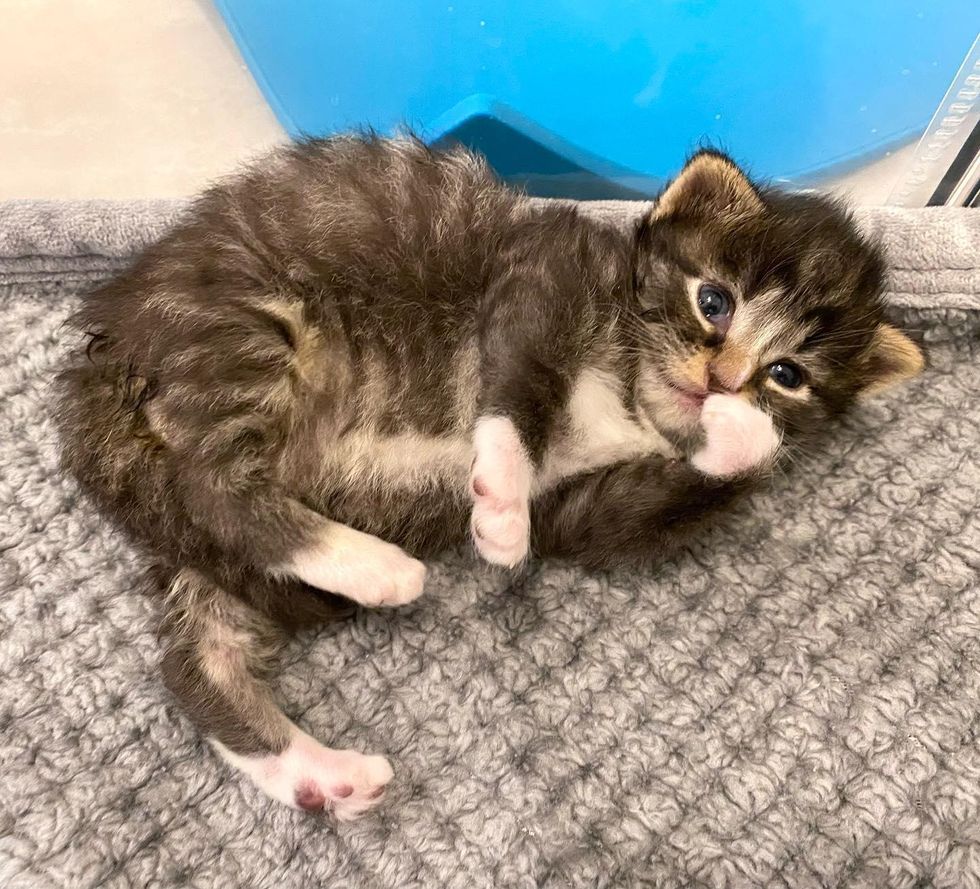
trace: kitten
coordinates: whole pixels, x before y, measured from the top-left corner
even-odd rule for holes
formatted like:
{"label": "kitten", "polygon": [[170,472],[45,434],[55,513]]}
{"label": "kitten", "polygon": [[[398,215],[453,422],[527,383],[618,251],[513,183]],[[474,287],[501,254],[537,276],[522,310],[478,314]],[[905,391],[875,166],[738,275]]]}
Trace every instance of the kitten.
{"label": "kitten", "polygon": [[818,432],[858,396],[911,376],[923,366],[918,347],[882,319],[883,259],[838,205],[818,196],[785,194],[753,185],[726,156],[708,151],[697,154],[630,233],[583,215],[573,206],[534,202],[501,186],[480,159],[463,150],[435,153],[418,142],[348,137],[291,146],[205,194],[177,227],[122,274],[88,296],[72,323],[91,340],[61,376],[60,422],[66,466],[102,508],[157,558],[165,590],[163,677],[190,717],[227,760],[284,804],[352,819],[377,803],[393,772],[384,758],[324,747],[285,718],[263,682],[283,630],[343,612],[343,598],[372,607],[409,603],[423,592],[425,568],[416,558],[471,539],[487,562],[516,567],[533,551],[599,565],[656,558],[685,539],[707,511],[724,503],[773,466],[787,441]]}

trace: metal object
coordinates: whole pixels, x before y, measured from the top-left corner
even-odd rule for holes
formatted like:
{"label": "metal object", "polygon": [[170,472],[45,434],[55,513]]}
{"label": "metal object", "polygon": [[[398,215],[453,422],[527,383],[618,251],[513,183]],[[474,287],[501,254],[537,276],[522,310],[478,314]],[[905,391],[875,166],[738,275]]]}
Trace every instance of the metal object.
{"label": "metal object", "polygon": [[891,194],[889,204],[906,207],[950,205],[963,206],[980,206],[980,37],[977,37],[937,111],[918,144],[907,172]]}

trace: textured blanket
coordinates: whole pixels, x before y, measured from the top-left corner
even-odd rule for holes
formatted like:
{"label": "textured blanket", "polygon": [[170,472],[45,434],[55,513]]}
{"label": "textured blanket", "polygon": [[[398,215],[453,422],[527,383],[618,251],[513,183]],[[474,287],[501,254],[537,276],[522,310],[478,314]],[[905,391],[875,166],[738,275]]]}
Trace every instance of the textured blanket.
{"label": "textured blanket", "polygon": [[[923,332],[931,369],[906,389],[870,403],[842,426],[830,452],[810,456],[720,521],[687,551],[652,573],[591,574],[559,564],[536,565],[518,582],[451,553],[434,566],[426,596],[398,612],[368,613],[297,640],[287,651],[277,691],[299,724],[328,743],[386,754],[397,772],[380,813],[342,826],[272,804],[223,765],[176,709],[157,677],[156,604],[134,591],[139,559],[59,474],[49,411],[50,376],[68,342],[60,324],[79,293],[172,223],[180,204],[0,204],[0,887],[60,887],[439,887],[792,887],[980,887],[980,466],[980,364],[980,213],[948,210],[866,212],[861,221],[885,240],[894,268],[892,297],[899,322]],[[637,206],[605,206],[595,211],[629,217]]]}

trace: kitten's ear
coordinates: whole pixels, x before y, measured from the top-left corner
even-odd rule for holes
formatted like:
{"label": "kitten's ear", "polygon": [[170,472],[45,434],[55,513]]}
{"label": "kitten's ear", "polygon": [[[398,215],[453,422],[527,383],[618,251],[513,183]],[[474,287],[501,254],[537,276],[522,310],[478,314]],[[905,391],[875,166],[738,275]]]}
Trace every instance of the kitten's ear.
{"label": "kitten's ear", "polygon": [[880,323],[871,344],[865,354],[863,371],[864,381],[861,396],[872,395],[915,376],[921,372],[926,364],[922,350],[907,336],[889,324]]}
{"label": "kitten's ear", "polygon": [[754,186],[736,164],[724,154],[710,150],[703,150],[691,158],[677,177],[665,190],[651,211],[651,218],[656,219],[672,215],[710,216],[725,215],[741,215],[762,211],[763,204]]}

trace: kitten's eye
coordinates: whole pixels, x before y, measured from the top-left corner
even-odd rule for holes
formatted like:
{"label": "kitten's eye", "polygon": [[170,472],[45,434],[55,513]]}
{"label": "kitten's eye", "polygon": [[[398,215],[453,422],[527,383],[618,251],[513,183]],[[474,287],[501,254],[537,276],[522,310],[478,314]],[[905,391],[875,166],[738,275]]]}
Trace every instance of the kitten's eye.
{"label": "kitten's eye", "polygon": [[732,299],[725,291],[714,285],[702,284],[698,292],[698,305],[704,316],[713,323],[728,317],[732,310]]}
{"label": "kitten's eye", "polygon": [[782,387],[789,389],[797,389],[803,384],[803,374],[800,368],[795,364],[788,362],[777,362],[769,365],[768,372],[770,378]]}

